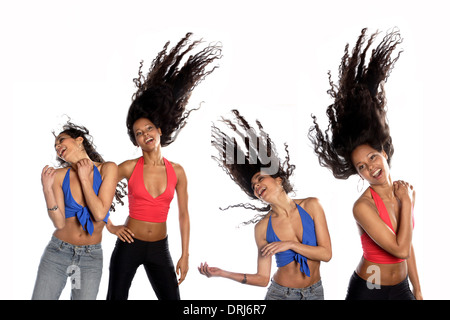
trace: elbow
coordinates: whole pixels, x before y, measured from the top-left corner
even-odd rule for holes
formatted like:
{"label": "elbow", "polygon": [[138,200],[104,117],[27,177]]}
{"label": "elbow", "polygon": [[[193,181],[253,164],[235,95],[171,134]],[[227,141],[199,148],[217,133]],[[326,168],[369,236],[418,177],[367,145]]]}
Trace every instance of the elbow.
{"label": "elbow", "polygon": [[99,222],[104,220],[106,217],[109,211],[109,208],[102,210],[98,212],[97,213],[92,215],[94,219],[95,222]]}
{"label": "elbow", "polygon": [[411,249],[410,247],[406,248],[403,249],[401,247],[400,249],[392,253],[396,258],[403,259],[405,260],[409,258],[410,257]]}
{"label": "elbow", "polygon": [[403,250],[405,251],[400,251],[396,256],[397,258],[406,260],[407,259],[410,257],[410,250]]}
{"label": "elbow", "polygon": [[256,286],[263,287],[267,287],[270,281],[270,276],[268,275],[255,274],[254,276],[253,274],[247,283],[248,284],[250,284]]}
{"label": "elbow", "polygon": [[190,222],[189,214],[187,210],[180,210],[179,213],[179,220],[181,224],[189,224]]}
{"label": "elbow", "polygon": [[320,248],[320,252],[319,253],[314,260],[322,261],[324,262],[328,262],[331,260],[332,256],[332,251],[331,246],[324,246],[322,247],[318,247]]}
{"label": "elbow", "polygon": [[261,276],[260,282],[257,284],[262,287],[266,287],[268,286],[270,281],[270,277],[268,276],[263,276],[262,278]]}
{"label": "elbow", "polygon": [[324,256],[322,260],[322,261],[327,262],[329,262],[331,260],[332,256],[332,252],[330,249]]}
{"label": "elbow", "polygon": [[62,230],[65,226],[65,218],[64,220],[56,222],[54,222],[54,227],[58,230]]}

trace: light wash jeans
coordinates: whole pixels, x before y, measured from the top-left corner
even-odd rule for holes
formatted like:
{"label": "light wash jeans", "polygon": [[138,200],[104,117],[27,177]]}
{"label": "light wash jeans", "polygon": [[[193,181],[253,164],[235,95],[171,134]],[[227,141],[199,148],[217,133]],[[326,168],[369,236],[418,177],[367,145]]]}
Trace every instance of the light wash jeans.
{"label": "light wash jeans", "polygon": [[324,300],[324,292],[321,280],[314,284],[308,287],[304,288],[291,288],[282,286],[272,280],[271,284],[268,289],[265,300]]}
{"label": "light wash jeans", "polygon": [[101,244],[80,246],[76,246],[60,240],[53,235],[42,256],[38,270],[37,277],[33,293],[32,300],[58,300],[66,284],[68,276],[71,279],[71,300],[95,300],[97,295],[102,274],[103,264],[103,254]]}

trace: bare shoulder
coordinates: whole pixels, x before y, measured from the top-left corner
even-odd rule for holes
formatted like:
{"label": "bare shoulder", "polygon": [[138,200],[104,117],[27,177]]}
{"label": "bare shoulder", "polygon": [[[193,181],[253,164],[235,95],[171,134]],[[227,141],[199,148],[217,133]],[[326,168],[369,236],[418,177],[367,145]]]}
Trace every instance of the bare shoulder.
{"label": "bare shoulder", "polygon": [[370,195],[366,190],[357,200],[356,200],[353,206],[353,214],[355,218],[361,217],[362,214],[366,213],[371,211],[376,212],[376,208]]}
{"label": "bare shoulder", "polygon": [[321,206],[320,201],[317,197],[307,197],[309,198],[299,199],[294,199],[295,202],[303,207],[314,207]]}
{"label": "bare shoulder", "polygon": [[55,168],[55,170],[57,175],[64,174],[68,173],[67,172],[70,168],[70,166],[66,167]]}
{"label": "bare shoulder", "polygon": [[323,208],[320,201],[317,197],[307,197],[309,198],[301,199],[294,199],[294,202],[299,205],[312,216],[313,220],[315,216],[319,215],[323,215]]}
{"label": "bare shoulder", "polygon": [[56,172],[53,186],[59,186],[61,187],[65,177],[70,167],[63,167],[61,168],[55,168],[55,172]]}
{"label": "bare shoulder", "polygon": [[183,167],[178,163],[170,161],[169,161],[173,168],[176,174],[178,180],[179,179],[186,179],[186,174]]}
{"label": "bare shoulder", "polygon": [[125,160],[125,161],[119,164],[119,167],[127,167],[132,166],[134,167],[139,159],[140,158],[136,158],[136,159]]}
{"label": "bare shoulder", "polygon": [[113,170],[117,170],[118,168],[117,164],[114,162],[108,161],[103,163],[102,163],[98,166],[101,174],[105,173],[110,172]]}
{"label": "bare shoulder", "polygon": [[265,240],[265,236],[267,228],[270,215],[270,213],[269,213],[265,216],[262,219],[256,223],[254,230],[255,234],[255,238],[261,240]]}
{"label": "bare shoulder", "polygon": [[270,215],[270,213],[267,214],[260,220],[255,224],[255,230],[261,228],[265,229],[267,227]]}
{"label": "bare shoulder", "polygon": [[183,171],[184,173],[184,168],[178,163],[170,161],[169,161],[172,166],[173,167],[175,171]]}
{"label": "bare shoulder", "polygon": [[135,158],[137,159],[133,159],[127,160],[123,162],[118,165],[119,179],[120,180],[124,179],[125,178],[128,180],[130,178],[133,171],[139,159],[140,158]]}
{"label": "bare shoulder", "polygon": [[70,165],[69,167],[55,168],[56,174],[56,179],[61,178],[59,177],[64,177],[69,169],[70,169]]}

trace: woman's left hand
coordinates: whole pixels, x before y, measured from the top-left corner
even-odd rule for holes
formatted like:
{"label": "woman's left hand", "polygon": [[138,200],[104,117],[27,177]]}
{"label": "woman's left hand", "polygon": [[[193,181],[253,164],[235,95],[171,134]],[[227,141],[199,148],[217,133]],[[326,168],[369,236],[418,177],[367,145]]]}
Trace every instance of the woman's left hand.
{"label": "woman's left hand", "polygon": [[262,248],[261,253],[263,257],[267,256],[271,256],[277,253],[282,252],[288,250],[292,248],[292,241],[276,241],[278,242],[273,242],[266,245]]}
{"label": "woman's left hand", "polygon": [[83,159],[77,162],[77,170],[78,176],[80,180],[81,181],[85,180],[89,180],[90,175],[93,171],[93,162],[89,159]]}
{"label": "woman's left hand", "polygon": [[186,256],[182,256],[179,260],[176,267],[176,272],[178,276],[180,276],[179,280],[178,281],[178,285],[180,285],[184,280],[187,274],[189,268],[188,265],[188,257]]}

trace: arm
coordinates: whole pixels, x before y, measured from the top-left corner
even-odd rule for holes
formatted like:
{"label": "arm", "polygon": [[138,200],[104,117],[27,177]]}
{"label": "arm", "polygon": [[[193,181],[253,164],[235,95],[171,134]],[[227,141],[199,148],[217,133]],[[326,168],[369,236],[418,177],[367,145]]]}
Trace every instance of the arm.
{"label": "arm", "polygon": [[106,216],[111,206],[113,200],[118,179],[118,168],[116,164],[112,162],[107,162],[102,165],[102,183],[98,195],[95,194],[90,177],[94,165],[92,161],[88,159],[82,159],[77,164],[77,172],[82,188],[84,197],[95,221],[102,221]]}
{"label": "arm", "polygon": [[130,243],[134,241],[133,237],[135,236],[134,235],[130,229],[124,225],[117,225],[117,226],[113,224],[111,219],[109,217],[106,226],[107,230],[112,234],[116,235],[121,241]]}
{"label": "arm", "polygon": [[[130,229],[124,225],[114,225],[111,219],[109,217],[106,226],[107,230],[112,234],[116,235],[121,241],[130,243],[134,241],[134,235]],[[117,171],[118,172],[117,177],[117,183],[126,178],[128,182],[134,169],[137,159],[133,160],[128,160],[123,162],[118,166]]]}
{"label": "arm", "polygon": [[375,207],[369,200],[361,199],[356,202],[353,211],[354,217],[358,223],[364,230],[378,245],[391,254],[401,259],[407,259],[410,254],[413,227],[412,224],[412,202],[413,196],[412,187],[400,183],[394,182],[394,190],[395,196],[401,201],[401,207],[399,219],[399,223],[396,234],[381,220]]}
{"label": "arm", "polygon": [[60,170],[58,175],[58,171],[51,167],[47,165],[43,169],[41,176],[41,180],[43,188],[44,197],[46,202],[47,209],[56,208],[56,210],[48,210],[48,215],[56,229],[60,229],[64,228],[65,224],[65,217],[64,196],[62,191],[62,187],[57,181],[61,180],[54,178],[64,172]]}
{"label": "arm", "polygon": [[179,218],[180,232],[181,236],[182,252],[181,258],[179,260],[176,267],[176,271],[180,278],[177,284],[181,284],[184,280],[188,271],[189,248],[190,230],[190,221],[188,209],[188,203],[187,180],[186,175],[183,168],[180,165],[174,164],[174,169],[176,173],[177,177],[177,182],[176,189],[178,202]]}
{"label": "arm", "polygon": [[255,238],[258,249],[258,259],[257,274],[250,274],[231,272],[215,267],[209,267],[206,263],[202,263],[198,269],[200,273],[208,277],[221,277],[246,284],[265,287],[267,286],[270,280],[271,264],[271,257],[263,256],[261,250],[267,243],[265,236],[265,231],[267,227],[267,218],[265,223],[259,222],[255,228]]}
{"label": "arm", "polygon": [[312,260],[328,262],[331,258],[332,254],[331,242],[324,211],[318,199],[316,198],[308,198],[305,204],[305,210],[310,213],[314,221],[315,233],[316,231],[317,246],[312,246],[303,244],[297,241],[287,241],[273,242],[263,247],[262,252],[262,256],[271,256],[274,254],[288,250],[291,250],[302,255],[308,259]]}
{"label": "arm", "polygon": [[[411,253],[409,258],[407,261],[408,272],[408,276],[410,280],[413,287],[413,293],[417,301],[418,300],[423,300],[419,278],[417,268],[415,254],[414,249],[412,243],[411,246]],[[415,191],[413,191],[412,196],[412,206],[414,209],[415,203]]]}
{"label": "arm", "polygon": [[411,254],[408,260],[407,261],[408,272],[408,276],[410,280],[413,287],[413,293],[416,299],[419,300],[423,300],[420,283],[419,281],[416,263],[415,255],[414,250],[412,244],[411,246]]}
{"label": "arm", "polygon": [[129,180],[131,176],[139,158],[138,159],[128,160],[127,160],[123,162],[118,165],[118,175],[117,180],[118,182],[122,180],[123,179]]}

